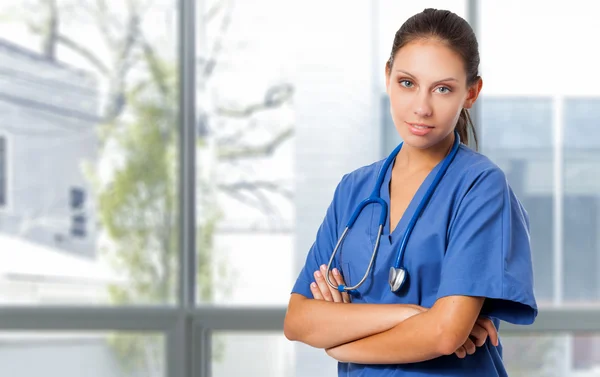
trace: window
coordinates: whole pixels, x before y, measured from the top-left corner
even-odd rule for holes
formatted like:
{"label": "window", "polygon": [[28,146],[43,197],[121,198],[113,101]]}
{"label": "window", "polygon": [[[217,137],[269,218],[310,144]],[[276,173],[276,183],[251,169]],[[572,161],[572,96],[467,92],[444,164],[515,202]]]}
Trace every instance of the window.
{"label": "window", "polygon": [[70,192],[70,205],[72,210],[80,210],[84,208],[85,198],[85,192],[83,189],[79,188],[72,188]]}
{"label": "window", "polygon": [[0,136],[0,207],[6,206],[7,198],[7,156],[6,139],[4,136]]}
{"label": "window", "polygon": [[563,204],[563,248],[564,284],[564,300],[571,302],[587,302],[600,300],[600,278],[598,272],[600,268],[600,184],[598,178],[600,171],[598,161],[600,157],[600,132],[597,127],[600,117],[600,97],[590,97],[586,98],[566,98],[563,102],[563,125],[564,140],[562,153],[564,162],[562,182],[564,195]]}
{"label": "window", "polygon": [[71,216],[71,227],[70,232],[73,237],[82,238],[86,237],[86,216],[84,211],[85,207],[85,191],[80,188],[72,188],[70,192],[70,207],[72,215]]}
{"label": "window", "polygon": [[554,219],[553,202],[554,198],[553,171],[553,142],[552,138],[553,118],[553,103],[550,98],[513,96],[515,97],[484,97],[480,99],[482,152],[502,168],[513,190],[526,209],[530,217],[532,257],[534,264],[534,275],[536,299],[550,301],[553,297],[553,259],[554,241],[552,236]]}
{"label": "window", "polygon": [[[118,0],[105,1],[95,4],[55,5],[52,22],[66,39],[49,39],[42,49],[35,34],[20,33],[31,13],[19,0],[0,1],[0,13],[8,15],[0,20],[0,31],[6,38],[0,40],[0,104],[5,119],[0,132],[11,132],[5,139],[0,136],[0,207],[10,202],[11,213],[4,213],[0,222],[0,250],[19,249],[9,257],[17,260],[12,264],[0,259],[11,275],[22,277],[10,281],[11,291],[27,293],[10,295],[6,303],[27,301],[33,304],[87,302],[92,296],[97,303],[115,306],[133,304],[172,304],[176,295],[177,247],[178,116],[177,87],[179,76],[177,50],[178,1],[159,0],[146,7],[137,2],[128,9]],[[111,46],[128,46],[116,60],[109,59]],[[62,280],[70,282],[54,286],[47,281]],[[137,262],[141,260],[162,261],[160,265]],[[6,196],[8,174],[10,178],[10,198]],[[46,262],[28,263],[29,259]],[[115,86],[113,80],[124,83]],[[7,166],[8,151],[11,165]],[[32,21],[36,28],[42,24]]]}
{"label": "window", "polygon": [[[543,332],[530,337],[520,336],[512,343],[505,342],[505,359],[510,367],[509,375],[546,376],[592,376],[598,369],[598,323],[587,321],[583,317],[600,318],[596,308],[600,297],[600,242],[598,229],[600,217],[598,181],[600,150],[597,126],[600,116],[600,78],[594,74],[597,65],[594,51],[586,48],[588,41],[579,37],[600,31],[600,26],[594,19],[599,4],[593,2],[550,2],[532,0],[527,2],[509,1],[498,3],[483,1],[476,2],[479,14],[478,31],[484,86],[479,121],[482,131],[483,151],[506,170],[509,180],[522,200],[531,218],[531,241],[533,249],[535,289],[540,306],[537,331]],[[514,26],[508,29],[502,26],[508,18]],[[563,72],[569,72],[568,79],[560,79]],[[563,333],[565,329],[578,325],[577,329]],[[561,45],[561,54],[555,54],[557,45]],[[518,160],[518,169],[513,168],[513,160]]]}

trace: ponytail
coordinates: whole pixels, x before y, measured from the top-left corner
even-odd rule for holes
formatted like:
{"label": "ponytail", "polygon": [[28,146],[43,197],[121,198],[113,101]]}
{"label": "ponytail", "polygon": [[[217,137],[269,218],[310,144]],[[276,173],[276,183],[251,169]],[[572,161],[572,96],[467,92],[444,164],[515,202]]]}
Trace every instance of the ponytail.
{"label": "ponytail", "polygon": [[460,142],[464,144],[469,145],[469,128],[473,137],[474,145],[474,149],[477,150],[478,148],[478,142],[475,128],[469,113],[468,110],[463,108],[461,111],[456,127],[456,131],[458,132],[460,138]]}

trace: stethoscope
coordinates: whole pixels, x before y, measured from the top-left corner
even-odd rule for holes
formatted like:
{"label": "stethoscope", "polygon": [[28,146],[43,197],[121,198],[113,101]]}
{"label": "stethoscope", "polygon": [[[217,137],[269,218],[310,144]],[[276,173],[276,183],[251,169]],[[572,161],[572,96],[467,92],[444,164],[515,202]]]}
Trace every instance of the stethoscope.
{"label": "stethoscope", "polygon": [[[341,292],[348,291],[352,293],[363,284],[371,270],[378,248],[384,225],[387,219],[388,208],[387,204],[380,196],[380,191],[386,174],[390,165],[394,160],[404,144],[400,143],[385,161],[380,171],[373,191],[369,197],[361,202],[352,215],[336,245],[327,266],[327,271],[325,275],[327,283],[333,288]],[[378,203],[382,206],[379,222],[379,228],[376,241],[369,264],[365,273],[361,280],[355,285],[350,287],[343,285],[336,286],[331,282],[329,274],[330,269],[335,256],[338,250],[349,230],[354,224],[361,212],[367,205],[372,203]],[[398,292],[403,285],[408,274],[402,263],[405,250],[410,236],[418,218],[424,209],[426,205],[455,156],[458,150],[460,142],[458,133],[455,130],[455,139],[450,153],[445,157],[439,170],[418,206],[409,223],[402,238],[400,246],[394,265],[390,268],[388,281],[392,292]]]}

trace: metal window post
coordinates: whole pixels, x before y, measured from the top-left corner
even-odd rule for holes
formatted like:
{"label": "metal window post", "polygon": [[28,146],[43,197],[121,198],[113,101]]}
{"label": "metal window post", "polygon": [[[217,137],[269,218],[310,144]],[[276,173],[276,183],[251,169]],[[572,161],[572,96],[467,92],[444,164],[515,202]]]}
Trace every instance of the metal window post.
{"label": "metal window post", "polygon": [[[479,26],[480,22],[479,0],[467,0],[467,20],[471,26],[478,40],[479,46],[481,46],[481,34]],[[479,142],[479,146],[483,146],[482,139],[483,141],[482,133],[483,135],[481,124],[481,105],[479,101],[470,109],[470,113]],[[475,146],[471,145],[473,147]]]}
{"label": "metal window post", "polygon": [[195,0],[179,0],[178,5],[179,14],[178,37],[179,77],[179,115],[178,119],[179,133],[179,250],[178,266],[179,270],[177,303],[178,315],[176,327],[167,335],[167,368],[169,377],[193,377],[194,340],[193,335],[193,323],[186,313],[195,306],[196,286],[196,191],[196,88],[195,68],[196,54],[196,32],[195,28],[196,16],[196,7]]}

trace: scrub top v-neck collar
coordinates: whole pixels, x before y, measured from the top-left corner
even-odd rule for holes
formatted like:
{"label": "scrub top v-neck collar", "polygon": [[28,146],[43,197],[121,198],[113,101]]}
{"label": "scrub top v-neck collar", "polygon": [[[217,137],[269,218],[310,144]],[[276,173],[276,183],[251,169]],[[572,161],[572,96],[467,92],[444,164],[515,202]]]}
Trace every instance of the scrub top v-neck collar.
{"label": "scrub top v-neck collar", "polygon": [[[380,190],[380,196],[388,204],[388,212],[382,235],[382,242],[385,238],[387,244],[393,244],[399,242],[403,235],[406,228],[417,208],[442,165],[444,160],[441,160],[428,174],[417,190],[395,228],[393,232],[390,233],[391,220],[390,219],[391,211],[390,186],[393,168],[397,160],[395,159],[389,166]],[[378,220],[373,216],[373,225],[378,226],[374,223]],[[374,242],[376,238],[376,231],[372,238]]]}

